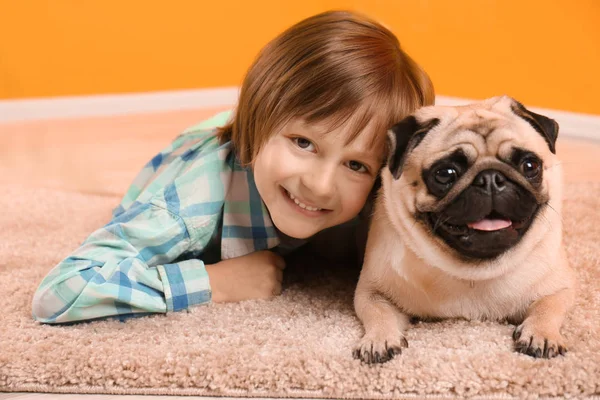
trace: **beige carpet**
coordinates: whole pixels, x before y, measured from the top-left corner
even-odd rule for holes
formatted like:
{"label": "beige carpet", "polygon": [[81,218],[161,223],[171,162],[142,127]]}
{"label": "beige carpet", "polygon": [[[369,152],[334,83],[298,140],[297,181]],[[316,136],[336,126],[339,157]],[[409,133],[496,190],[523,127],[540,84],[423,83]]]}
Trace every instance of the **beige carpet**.
{"label": "beige carpet", "polygon": [[[571,346],[567,356],[551,360],[538,360],[512,352],[511,325],[461,321],[415,324],[408,333],[410,348],[390,363],[369,367],[351,358],[351,349],[362,333],[352,308],[353,289],[358,271],[341,266],[324,266],[310,260],[299,260],[287,269],[284,295],[274,300],[198,307],[188,312],[120,321],[103,321],[65,326],[40,325],[31,320],[30,304],[33,292],[47,271],[85,238],[89,232],[109,220],[111,210],[120,199],[110,191],[120,191],[138,166],[127,166],[121,173],[128,178],[117,181],[109,191],[86,195],[87,187],[77,191],[76,178],[66,185],[44,184],[44,163],[32,166],[40,175],[23,183],[16,183],[17,161],[1,170],[0,227],[0,392],[26,391],[77,393],[147,394],[262,397],[359,398],[363,399],[492,397],[497,398],[582,397],[600,393],[600,180],[598,163],[572,167],[565,202],[565,240],[569,256],[579,275],[581,287],[577,305],[569,317],[563,331]],[[105,157],[97,155],[87,160],[98,168],[113,154],[124,159],[124,147],[98,145]],[[14,145],[3,131],[0,141],[14,150],[27,153],[29,146]],[[571,149],[587,149],[588,153],[567,155],[572,159],[592,158],[589,145],[574,144]],[[114,120],[115,129],[123,129],[122,120]],[[66,175],[78,175],[78,171],[69,168]],[[136,159],[145,159],[148,154],[135,154]],[[100,173],[81,182],[99,179]],[[600,147],[591,147],[598,158]],[[588,179],[576,173],[586,170]],[[96,171],[87,164],[85,171]],[[165,133],[164,141],[174,135]],[[140,129],[140,120],[133,131]]]}

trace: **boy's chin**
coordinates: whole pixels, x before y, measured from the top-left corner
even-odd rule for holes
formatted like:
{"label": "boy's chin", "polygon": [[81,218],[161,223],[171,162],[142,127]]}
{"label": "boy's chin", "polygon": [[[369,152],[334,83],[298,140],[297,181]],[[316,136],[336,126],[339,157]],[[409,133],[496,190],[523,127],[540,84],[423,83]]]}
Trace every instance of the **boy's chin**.
{"label": "boy's chin", "polygon": [[280,229],[279,225],[275,225],[278,231],[288,237],[301,240],[303,239],[307,239],[313,236],[321,230],[313,229],[302,229],[299,227],[292,227],[284,226],[287,224],[281,224],[283,225]]}
{"label": "boy's chin", "polygon": [[287,218],[275,218],[273,222],[278,231],[288,237],[296,239],[307,239],[313,236],[324,229],[325,229],[329,226],[318,226],[313,224],[303,223],[300,221],[294,220]]}

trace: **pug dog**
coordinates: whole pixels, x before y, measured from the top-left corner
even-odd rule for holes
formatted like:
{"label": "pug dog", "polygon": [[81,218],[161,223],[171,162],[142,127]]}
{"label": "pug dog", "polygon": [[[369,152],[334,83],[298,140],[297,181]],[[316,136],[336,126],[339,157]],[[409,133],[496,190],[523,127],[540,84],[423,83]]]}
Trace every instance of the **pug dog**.
{"label": "pug dog", "polygon": [[412,318],[435,320],[446,318],[507,321],[517,325],[513,335],[516,351],[535,357],[551,358],[568,351],[560,329],[566,314],[574,301],[575,279],[562,246],[561,197],[562,187],[561,166],[555,154],[558,125],[554,120],[532,112],[510,97],[503,96],[460,107],[429,106],[423,108],[392,127],[388,133],[389,159],[381,174],[381,187],[378,193],[369,230],[364,261],[354,299],[355,310],[366,331],[354,350],[354,357],[368,363],[381,363],[389,360],[409,345],[404,334]]}

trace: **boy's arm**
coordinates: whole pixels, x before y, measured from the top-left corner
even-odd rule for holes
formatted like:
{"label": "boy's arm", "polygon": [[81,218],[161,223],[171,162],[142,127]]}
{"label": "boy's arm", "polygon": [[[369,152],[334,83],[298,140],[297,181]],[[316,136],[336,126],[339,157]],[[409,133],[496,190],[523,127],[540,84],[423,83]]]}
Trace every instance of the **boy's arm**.
{"label": "boy's arm", "polygon": [[[173,263],[177,258],[188,250],[192,242],[187,228],[182,218],[155,204],[146,203],[133,206],[110,223],[92,234],[72,255],[61,262],[47,275],[35,293],[33,301],[33,315],[36,320],[46,323],[62,323],[111,316],[141,313],[162,313],[184,309],[195,304],[210,302],[211,291],[204,263],[200,260],[194,259]],[[196,239],[199,246],[205,246],[213,233],[214,222],[208,218],[206,234],[202,233]]]}

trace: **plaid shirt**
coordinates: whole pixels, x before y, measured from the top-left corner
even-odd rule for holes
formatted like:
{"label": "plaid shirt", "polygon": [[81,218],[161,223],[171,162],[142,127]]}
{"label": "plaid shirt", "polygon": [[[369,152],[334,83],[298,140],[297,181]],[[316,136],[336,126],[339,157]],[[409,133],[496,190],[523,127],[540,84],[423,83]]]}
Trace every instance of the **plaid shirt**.
{"label": "plaid shirt", "polygon": [[[214,127],[224,125],[231,113],[225,112],[187,130],[166,149],[154,157],[143,169],[127,192],[122,202],[114,211],[113,219],[105,226],[91,234],[79,248],[50,271],[36,291],[33,302],[33,315],[36,320],[46,323],[60,323],[114,316],[176,311],[211,301],[211,290],[205,265],[278,246],[280,239],[256,188],[252,171],[239,165],[229,142],[219,146]],[[297,241],[287,248],[298,247],[303,241]]]}

